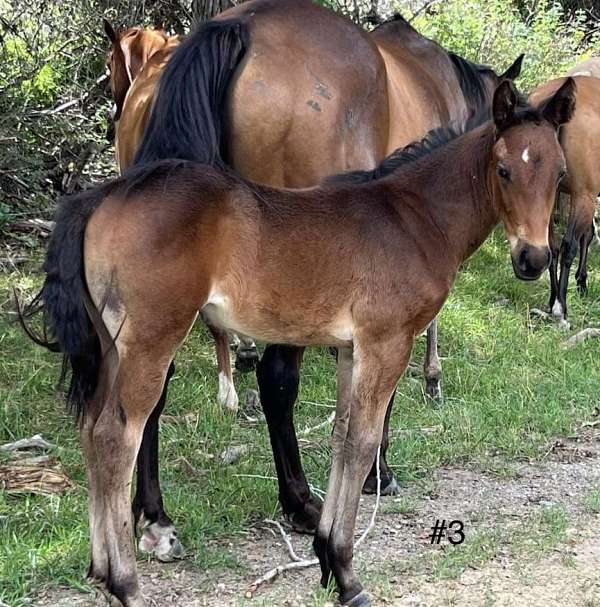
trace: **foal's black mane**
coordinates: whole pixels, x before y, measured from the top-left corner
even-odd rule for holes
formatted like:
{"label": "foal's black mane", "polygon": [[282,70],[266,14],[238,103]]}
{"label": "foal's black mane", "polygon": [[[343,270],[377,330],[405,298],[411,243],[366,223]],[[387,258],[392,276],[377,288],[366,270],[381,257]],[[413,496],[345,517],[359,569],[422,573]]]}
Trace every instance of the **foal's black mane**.
{"label": "foal's black mane", "polygon": [[472,62],[454,53],[447,50],[436,42],[424,36],[417,30],[399,13],[395,13],[391,18],[381,24],[379,27],[383,27],[391,23],[400,23],[422,39],[437,47],[447,55],[451,61],[460,85],[461,90],[468,106],[472,112],[476,112],[485,105],[487,100],[485,82],[485,75],[495,75],[495,73],[490,67]]}
{"label": "foal's black mane", "polygon": [[[375,168],[371,170],[357,170],[330,176],[323,181],[324,184],[351,184],[358,185],[378,180],[390,175],[399,168],[414,162],[445,146],[463,135],[485,123],[490,118],[489,111],[482,110],[461,124],[437,128],[429,131],[425,137],[402,148],[398,148],[388,156]],[[529,106],[524,98],[519,97],[518,106],[509,126],[516,126],[525,122],[534,122],[539,124],[542,120],[541,112]]]}

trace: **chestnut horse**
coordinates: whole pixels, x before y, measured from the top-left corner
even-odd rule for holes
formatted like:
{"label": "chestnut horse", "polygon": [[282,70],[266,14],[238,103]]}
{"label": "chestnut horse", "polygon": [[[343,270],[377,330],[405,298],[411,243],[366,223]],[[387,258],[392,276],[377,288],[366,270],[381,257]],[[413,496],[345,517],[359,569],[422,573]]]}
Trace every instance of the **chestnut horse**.
{"label": "chestnut horse", "polygon": [[[244,177],[273,186],[302,187],[316,184],[327,175],[347,169],[370,168],[388,152],[426,134],[428,130],[453,121],[461,121],[474,111],[490,105],[493,88],[502,78],[515,78],[519,73],[522,56],[500,77],[487,67],[475,65],[447,51],[419,34],[399,16],[368,34],[338,15],[306,1],[261,1],[249,2],[223,16],[235,14],[247,20],[249,49],[230,81],[218,81],[220,65],[228,66],[232,59],[220,57],[207,34],[219,21],[201,31],[206,38],[204,55],[192,55],[193,48],[179,49],[173,60],[198,70],[180,81],[176,69],[164,76],[164,90],[152,129],[170,129],[171,123],[160,118],[168,113],[163,104],[185,99],[185,93],[207,82],[228,100],[226,116],[208,117],[204,97],[177,109],[175,122],[181,130],[181,146],[175,150],[157,144],[152,158],[174,155],[194,159],[194,145],[185,139],[195,126],[218,139],[221,154]],[[293,420],[293,407],[297,396],[303,349],[286,345],[268,346],[256,373],[269,430],[279,483],[279,497],[284,513],[298,531],[315,530],[321,502],[311,494],[302,468]],[[165,560],[181,552],[176,532],[163,507],[158,474],[158,420],[165,402],[165,393],[147,424],[138,460],[138,480],[134,509],[136,520],[144,523],[139,546]],[[145,91],[158,83],[158,71],[143,70],[130,92],[116,133],[120,159],[133,158],[146,124],[126,118],[139,86]],[[430,393],[438,393],[440,373],[433,325],[428,333],[427,380]],[[381,465],[383,493],[392,493],[398,488],[384,457],[387,447],[387,420]],[[131,107],[140,108],[152,105],[151,96],[145,95]],[[375,466],[364,488],[368,491],[376,490]],[[309,33],[297,24],[315,24]]]}
{"label": "chestnut horse", "polygon": [[[537,279],[549,264],[548,228],[558,181],[566,163],[557,137],[558,126],[570,119],[574,104],[574,81],[569,78],[541,109],[519,106],[517,92],[507,80],[493,94],[493,120],[460,133],[439,129],[426,140],[390,155],[377,169],[341,177],[322,186],[299,191],[275,189],[251,183],[229,171],[188,161],[170,160],[141,164],[118,179],[66,201],[60,208],[45,262],[46,279],[39,297],[50,336],[54,335],[72,368],[70,401],[79,413],[81,440],[88,472],[92,560],[88,575],[114,603],[129,607],[145,607],[138,580],[133,541],[129,487],[146,422],[160,398],[171,362],[199,315],[222,331],[231,330],[267,342],[298,346],[321,345],[338,347],[337,397],[332,462],[327,493],[314,542],[325,585],[333,577],[339,589],[341,603],[355,607],[372,605],[352,566],[355,523],[362,487],[382,439],[386,411],[397,382],[407,365],[414,339],[435,317],[447,297],[461,264],[478,248],[500,220],[505,225],[515,276],[527,280]],[[220,38],[238,48],[243,45],[241,19],[230,19],[217,25]],[[174,129],[169,148],[176,153],[182,140]],[[203,39],[191,38],[187,47],[201,51]],[[205,151],[208,157],[219,158],[220,146]],[[180,78],[189,77],[179,64]],[[526,151],[535,162],[523,159]]]}
{"label": "chestnut horse", "polygon": [[[162,69],[165,58],[169,56],[171,50],[178,42],[178,36],[170,37],[161,29],[146,29],[139,27],[133,27],[119,32],[104,18],[104,30],[111,44],[106,61],[106,67],[110,82],[113,104],[109,117],[109,128],[107,135],[110,141],[114,136],[114,127],[121,119],[127,95],[132,85],[144,68],[145,74]],[[130,107],[129,116],[138,116],[138,121],[147,119],[139,112],[132,112]],[[143,98],[143,91],[138,91],[137,99]],[[119,164],[119,156],[117,147],[117,160]]]}
{"label": "chestnut horse", "polygon": [[[570,208],[567,225],[560,249],[551,223],[551,245],[553,249],[553,261],[550,267],[551,290],[549,306],[554,317],[562,327],[568,328],[567,311],[567,292],[570,270],[577,253],[579,252],[579,264],[576,274],[577,288],[582,295],[587,291],[587,263],[588,249],[596,234],[594,219],[600,187],[600,79],[583,75],[573,76],[577,84],[577,108],[571,121],[561,129],[559,137],[567,163],[567,173],[560,185],[560,190],[570,196]],[[558,90],[565,80],[563,77],[538,86],[530,95],[530,102],[535,105],[542,103]],[[571,72],[578,73],[580,66],[576,66]],[[560,276],[557,272],[560,258]],[[587,61],[580,65],[585,66]]]}

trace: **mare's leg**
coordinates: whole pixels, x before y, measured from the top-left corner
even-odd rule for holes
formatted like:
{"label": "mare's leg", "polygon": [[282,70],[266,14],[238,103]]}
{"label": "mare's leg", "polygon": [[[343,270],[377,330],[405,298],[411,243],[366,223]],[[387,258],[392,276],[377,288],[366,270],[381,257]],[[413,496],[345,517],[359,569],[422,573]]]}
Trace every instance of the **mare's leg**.
{"label": "mare's leg", "polygon": [[[379,462],[381,489],[381,495],[389,496],[398,495],[400,491],[400,487],[387,463],[387,453],[389,446],[389,424],[396,391],[394,390],[386,410]],[[363,493],[368,494],[374,494],[377,490],[377,462],[374,461],[367,478],[363,487]]]}
{"label": "mare's leg", "polygon": [[572,194],[571,201],[571,214],[561,248],[561,269],[558,290],[558,297],[552,309],[552,313],[562,327],[568,328],[569,324],[567,320],[567,293],[570,270],[578,251],[581,238],[589,233],[593,220],[596,203],[596,196],[585,193]]}
{"label": "mare's leg", "polygon": [[365,607],[371,604],[352,568],[355,522],[363,483],[381,442],[386,409],[398,379],[408,364],[412,342],[410,335],[403,338],[379,342],[366,341],[355,343],[354,355],[350,349],[341,350],[338,362],[338,402],[336,408],[336,424],[333,437],[333,460],[326,499],[314,543],[315,550],[319,558],[323,575],[322,582],[327,582],[330,571],[335,578],[340,592],[340,603],[355,607]]}
{"label": "mare's leg", "polygon": [[293,417],[293,408],[298,394],[299,380],[299,371],[302,360],[304,348],[278,345],[270,345],[266,349],[257,367],[257,377],[261,401],[268,427],[279,484],[279,498],[284,514],[296,530],[302,532],[313,532],[318,522],[321,504],[320,500],[312,495],[302,468]]}
{"label": "mare's leg", "polygon": [[139,550],[155,556],[158,560],[166,562],[183,556],[184,550],[177,536],[177,532],[170,517],[165,512],[160,488],[159,469],[159,420],[165,406],[169,381],[175,370],[174,362],[169,367],[162,393],[158,402],[147,421],[137,459],[137,476],[136,493],[133,502],[133,510],[135,526],[140,534],[139,545]]}
{"label": "mare's leg", "polygon": [[588,232],[581,237],[580,242],[580,255],[578,268],[576,274],[576,279],[578,290],[581,296],[586,295],[588,290],[587,283],[587,259],[590,246],[595,236],[595,225],[592,223]]}
{"label": "mare's leg", "polygon": [[242,373],[253,371],[256,367],[259,360],[259,354],[256,345],[253,340],[244,337],[240,337],[236,350],[235,368]]}
{"label": "mare's leg", "polygon": [[426,383],[426,391],[427,395],[434,399],[441,401],[442,397],[441,381],[442,371],[441,363],[438,354],[438,337],[437,316],[430,324],[427,329],[427,342],[426,355],[424,363],[424,372]]}
{"label": "mare's leg", "polygon": [[219,386],[218,395],[218,402],[227,409],[234,412],[238,410],[239,399],[234,384],[230,358],[229,339],[227,332],[206,323],[209,330],[214,338],[217,358]]}
{"label": "mare's leg", "polygon": [[550,280],[550,297],[548,306],[551,311],[553,310],[558,294],[558,269],[560,249],[558,239],[555,232],[554,217],[552,217],[549,224],[549,229],[548,240],[552,258],[548,269]]}

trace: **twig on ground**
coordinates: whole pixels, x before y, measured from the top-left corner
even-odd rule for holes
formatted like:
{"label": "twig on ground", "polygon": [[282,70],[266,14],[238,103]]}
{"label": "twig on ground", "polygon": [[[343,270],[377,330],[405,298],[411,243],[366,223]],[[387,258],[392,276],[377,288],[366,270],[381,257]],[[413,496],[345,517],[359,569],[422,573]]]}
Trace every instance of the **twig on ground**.
{"label": "twig on ground", "polygon": [[572,336],[567,340],[561,344],[563,349],[569,349],[574,347],[583,341],[591,337],[600,337],[600,328],[586,328]]}
{"label": "twig on ground", "polygon": [[335,417],[335,412],[332,412],[326,420],[316,425],[311,427],[307,427],[304,429],[298,432],[298,436],[305,436],[310,434],[315,431],[328,426],[334,421]]}
{"label": "twig on ground", "polygon": [[294,549],[289,536],[285,531],[283,527],[279,522],[272,519],[265,519],[264,522],[272,525],[276,527],[280,532],[281,536],[285,543],[289,553],[290,557],[294,561],[298,562],[307,560],[297,555]]}
{"label": "twig on ground", "polygon": [[371,518],[368,525],[354,545],[355,552],[359,546],[364,540],[373,528],[374,529],[376,516],[380,505],[381,489],[380,462],[381,445],[379,445],[376,457],[376,478],[377,482],[376,499]]}
{"label": "twig on ground", "polygon": [[9,452],[16,451],[22,449],[53,449],[54,445],[45,440],[41,435],[37,434],[29,438],[20,439],[11,443],[7,443],[1,446],[0,447],[0,451]]}

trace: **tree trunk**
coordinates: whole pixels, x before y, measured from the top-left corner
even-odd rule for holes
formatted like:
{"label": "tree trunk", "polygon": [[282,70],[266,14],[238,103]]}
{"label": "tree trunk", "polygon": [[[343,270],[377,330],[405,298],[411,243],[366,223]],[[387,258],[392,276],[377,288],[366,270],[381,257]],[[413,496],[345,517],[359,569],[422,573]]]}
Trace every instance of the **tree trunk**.
{"label": "tree trunk", "polygon": [[225,10],[234,6],[234,2],[231,0],[193,0],[192,5],[192,15],[195,21],[205,21],[210,19]]}

